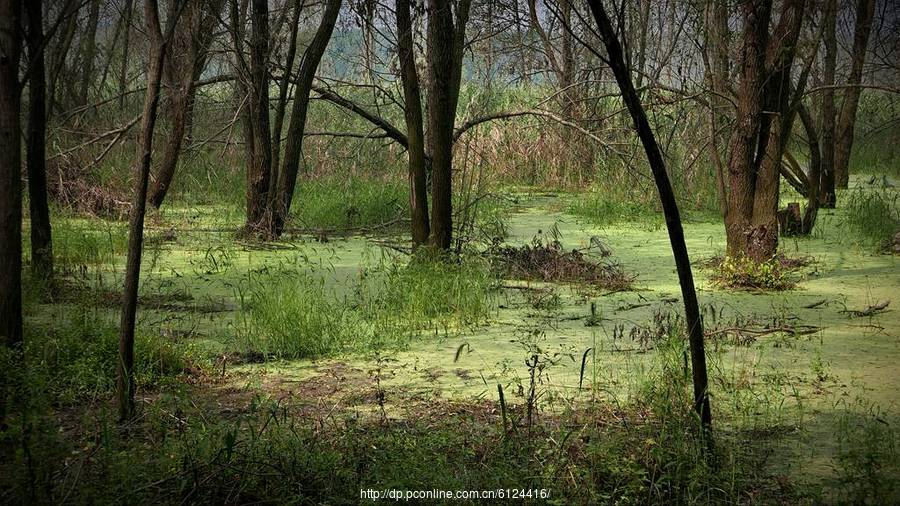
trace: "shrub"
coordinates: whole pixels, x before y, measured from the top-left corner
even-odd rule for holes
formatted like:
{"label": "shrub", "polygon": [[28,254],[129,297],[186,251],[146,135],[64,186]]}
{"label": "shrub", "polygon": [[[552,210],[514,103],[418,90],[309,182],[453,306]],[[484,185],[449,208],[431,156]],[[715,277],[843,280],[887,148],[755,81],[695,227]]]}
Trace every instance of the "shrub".
{"label": "shrub", "polygon": [[726,256],[724,258],[715,260],[712,265],[713,269],[712,279],[714,283],[722,287],[733,288],[773,290],[787,290],[792,288],[795,284],[789,273],[789,269],[784,266],[783,258],[776,256],[763,262],[757,262],[745,256],[738,257]]}

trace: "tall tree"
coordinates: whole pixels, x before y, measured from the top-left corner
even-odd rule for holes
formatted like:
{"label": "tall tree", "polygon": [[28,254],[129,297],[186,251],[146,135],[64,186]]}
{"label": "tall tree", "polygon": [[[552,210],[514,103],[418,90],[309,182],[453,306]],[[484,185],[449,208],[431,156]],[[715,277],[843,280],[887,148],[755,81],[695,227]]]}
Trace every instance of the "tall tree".
{"label": "tall tree", "polygon": [[20,98],[19,65],[22,45],[21,34],[21,0],[0,0],[0,295],[0,342],[7,347],[17,347],[22,341],[21,271],[22,244],[21,235],[22,209]]}
{"label": "tall tree", "polygon": [[677,203],[667,174],[663,157],[631,78],[630,70],[626,64],[620,42],[600,0],[589,0],[589,5],[598,28],[598,32],[606,48],[607,58],[645,151],[661,201],[683,297],[691,354],[695,409],[704,428],[711,427],[711,418],[703,330],[689,258]]}
{"label": "tall tree", "polygon": [[150,46],[150,56],[148,65],[147,84],[142,115],[141,131],[135,156],[134,175],[134,190],[130,215],[127,258],[120,324],[119,347],[119,359],[117,369],[117,391],[119,418],[124,421],[134,417],[134,341],[138,291],[143,240],[143,230],[152,153],[153,135],[156,122],[163,68],[167,47],[182,9],[180,2],[173,2],[168,17],[166,35],[161,32],[157,0],[144,0],[144,14]]}
{"label": "tall tree", "polygon": [[784,0],[777,24],[770,36],[772,0],[749,0],[742,3],[744,30],[741,52],[741,73],[737,93],[736,127],[731,137],[728,170],[728,190],[725,214],[727,254],[732,257],[747,257],[758,262],[768,260],[776,253],[778,242],[778,227],[776,215],[778,201],[781,159],[788,136],[783,134],[789,131],[790,101],[790,74],[796,52],[796,45],[805,9],[805,0]]}
{"label": "tall tree", "polygon": [[462,61],[465,38],[465,30],[469,14],[470,0],[458,0],[454,17],[453,4],[450,0],[427,0],[428,23],[426,40],[427,50],[427,65],[429,73],[429,91],[428,95],[430,152],[432,159],[432,188],[431,231],[430,243],[439,249],[449,250],[452,239],[452,175],[454,126],[460,86]]}
{"label": "tall tree", "polygon": [[397,49],[399,58],[401,77],[404,93],[406,130],[408,142],[407,146],[409,173],[411,223],[412,244],[414,248],[426,243],[430,234],[426,181],[425,151],[423,119],[419,80],[416,68],[410,7],[410,0],[396,0],[396,15],[398,44]]}
{"label": "tall tree", "polygon": [[861,90],[859,86],[862,78],[862,73],[874,16],[876,0],[857,0],[856,21],[854,32],[854,39],[851,55],[851,68],[835,133],[834,173],[836,186],[840,188],[847,188],[849,177],[849,162],[852,149],[857,112]]}
{"label": "tall tree", "polygon": [[52,277],[53,269],[52,236],[48,202],[46,167],[46,78],[44,53],[45,41],[43,30],[42,1],[25,2],[27,21],[26,39],[29,62],[29,104],[28,109],[26,162],[28,178],[31,249],[31,272],[38,278],[49,281]]}

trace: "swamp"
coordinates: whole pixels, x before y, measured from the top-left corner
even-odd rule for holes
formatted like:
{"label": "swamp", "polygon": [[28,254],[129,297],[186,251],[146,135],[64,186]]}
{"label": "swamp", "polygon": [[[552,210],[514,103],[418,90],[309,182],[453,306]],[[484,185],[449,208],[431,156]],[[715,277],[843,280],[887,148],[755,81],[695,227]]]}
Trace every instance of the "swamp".
{"label": "swamp", "polygon": [[900,12],[887,0],[632,1],[610,0],[360,0],[0,0],[0,504],[351,504],[380,502],[606,504],[895,504],[900,502],[900,103]]}

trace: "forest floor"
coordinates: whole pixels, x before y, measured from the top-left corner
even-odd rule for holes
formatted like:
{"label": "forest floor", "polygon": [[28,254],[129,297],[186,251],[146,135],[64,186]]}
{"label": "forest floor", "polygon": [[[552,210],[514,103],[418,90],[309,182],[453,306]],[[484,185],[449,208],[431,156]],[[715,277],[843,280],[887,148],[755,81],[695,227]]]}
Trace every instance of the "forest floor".
{"label": "forest floor", "polygon": [[[516,246],[558,240],[564,250],[580,249],[593,261],[617,265],[634,278],[631,290],[609,290],[584,284],[503,279],[491,285],[484,316],[463,325],[456,320],[424,329],[401,346],[331,353],[316,359],[269,360],[250,352],[242,341],[254,286],[301,272],[313,273],[338,303],[348,304],[367,272],[404,259],[383,236],[298,235],[265,245],[234,241],[230,217],[213,207],[166,209],[148,220],[138,328],[190,347],[202,364],[181,376],[207,417],[226,419],[248,411],[263,396],[310,423],[351,414],[388,420],[423,419],[461,411],[489,426],[505,424],[506,410],[523,425],[529,397],[534,397],[535,417],[549,423],[584,405],[625,406],[661,373],[656,347],[662,345],[657,334],[683,308],[666,230],[659,219],[599,227],[568,213],[568,194],[512,192],[503,244]],[[821,211],[815,233],[809,238],[782,238],[781,252],[787,257],[807,260],[790,275],[794,288],[778,291],[721,288],[712,280],[712,267],[702,267],[724,251],[724,230],[717,221],[687,220],[684,228],[707,333],[714,423],[736,437],[765,439],[769,451],[765,465],[771,476],[783,476],[797,487],[817,487],[849,475],[870,479],[897,478],[900,413],[900,274],[897,255],[879,254],[845,240],[841,208]],[[49,325],[68,318],[80,294],[59,293],[55,302],[31,307],[29,320]],[[114,323],[120,269],[87,274],[98,294],[108,289],[106,317]],[[876,470],[866,468],[852,448],[876,451],[890,447],[889,460]],[[137,392],[142,403],[153,404],[166,389],[154,388]],[[97,227],[93,220],[72,219],[66,226],[73,237],[79,227]],[[881,310],[858,314],[883,301],[891,303]],[[498,401],[498,383],[506,395],[505,406]],[[598,242],[611,252],[603,258],[597,252]]]}

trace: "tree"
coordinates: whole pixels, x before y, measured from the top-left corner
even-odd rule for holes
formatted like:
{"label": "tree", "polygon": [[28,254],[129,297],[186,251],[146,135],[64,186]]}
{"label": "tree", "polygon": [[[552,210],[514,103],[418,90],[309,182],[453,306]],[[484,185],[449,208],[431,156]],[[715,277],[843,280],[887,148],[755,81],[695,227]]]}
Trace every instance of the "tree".
{"label": "tree", "polygon": [[459,0],[456,6],[455,19],[451,0],[428,0],[426,9],[428,14],[427,39],[427,65],[429,72],[429,92],[427,97],[429,112],[429,134],[432,174],[431,244],[442,250],[449,250],[452,238],[452,177],[454,126],[460,87],[462,60],[465,37],[465,29],[469,14],[470,0]]}
{"label": "tree", "polygon": [[191,1],[185,8],[172,42],[172,57],[166,59],[167,63],[164,67],[170,129],[165,145],[162,161],[157,171],[150,195],[150,203],[156,208],[161,207],[173,179],[181,151],[182,143],[193,117],[197,81],[205,68],[209,46],[213,38],[213,29],[217,26],[216,21],[220,14],[224,0]]}
{"label": "tree", "polygon": [[413,249],[427,242],[430,234],[426,181],[426,165],[422,108],[418,75],[416,70],[410,7],[410,0],[396,0],[397,46],[404,95],[407,138],[407,147],[409,171],[411,227]]}
{"label": "tree", "polygon": [[332,34],[341,5],[341,0],[327,0],[320,24],[312,41],[305,51],[295,83],[291,116],[286,134],[287,138],[283,162],[277,176],[272,179],[278,184],[272,186],[275,191],[269,205],[272,217],[269,231],[272,236],[280,236],[283,231],[290,209],[294,193],[302,148],[303,137],[311,92],[317,69]]}
{"label": "tree", "polygon": [[18,347],[22,340],[21,260],[22,253],[21,232],[22,213],[20,98],[19,65],[22,45],[21,34],[21,2],[17,0],[0,0],[0,295],[0,340],[6,347]]}
{"label": "tree", "polygon": [[776,253],[778,242],[777,211],[781,161],[790,128],[790,75],[805,7],[805,0],[784,0],[776,28],[770,33],[772,0],[749,0],[741,4],[744,22],[740,78],[737,91],[737,106],[735,128],[730,140],[725,217],[727,255],[731,257],[747,257],[757,262],[768,260]]}
{"label": "tree", "polygon": [[165,36],[161,33],[157,0],[144,0],[144,13],[150,45],[150,57],[148,66],[147,85],[143,107],[141,129],[135,157],[134,174],[134,189],[129,224],[129,238],[120,324],[119,349],[119,359],[117,369],[117,391],[119,418],[123,421],[130,419],[134,414],[134,342],[137,302],[143,239],[143,229],[152,154],[153,135],[156,122],[163,68],[167,47],[184,4],[174,1],[167,22],[167,30]]}
{"label": "tree", "polygon": [[42,1],[25,2],[25,7],[27,19],[26,38],[29,62],[28,71],[29,104],[28,108],[26,162],[28,178],[31,251],[31,267],[33,275],[48,282],[52,277],[53,269],[52,237],[47,192],[46,159],[46,131],[47,125],[46,102],[46,78],[44,53],[45,39],[43,31]]}
{"label": "tree", "polygon": [[677,204],[666,170],[664,160],[647,117],[631,79],[630,71],[626,64],[620,42],[600,0],[589,0],[589,5],[598,28],[598,33],[606,48],[607,58],[646,154],[662,204],[668,232],[684,301],[685,313],[690,345],[693,380],[695,409],[703,427],[708,429],[711,425],[711,418],[703,330],[690,263]]}
{"label": "tree", "polygon": [[851,68],[835,132],[834,157],[834,169],[835,185],[840,188],[847,188],[849,176],[849,161],[853,145],[856,116],[861,90],[860,85],[868,42],[873,22],[876,0],[858,0],[856,11],[857,16],[854,31],[854,40],[851,55]]}

